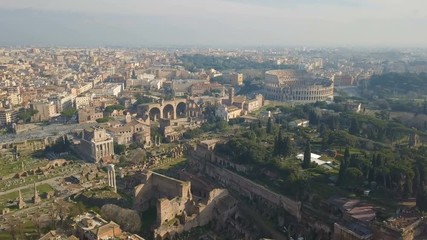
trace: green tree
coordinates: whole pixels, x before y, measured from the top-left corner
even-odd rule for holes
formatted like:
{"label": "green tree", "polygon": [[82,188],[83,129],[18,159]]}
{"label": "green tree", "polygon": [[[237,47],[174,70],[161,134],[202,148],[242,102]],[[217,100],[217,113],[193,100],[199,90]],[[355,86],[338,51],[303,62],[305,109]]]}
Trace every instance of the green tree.
{"label": "green tree", "polygon": [[134,104],[134,108],[135,107],[140,104],[142,104],[151,103],[152,101],[153,100],[149,97],[143,95],[139,93],[137,93],[136,95],[135,93],[136,101]]}
{"label": "green tree", "polygon": [[360,133],[359,123],[358,123],[357,119],[353,118],[351,121],[350,127],[349,129],[349,133],[355,135],[356,135]]}
{"label": "green tree", "polygon": [[217,122],[216,125],[216,129],[218,129],[218,130],[223,132],[228,130],[230,126],[229,126],[228,122],[224,120],[221,120]]}
{"label": "green tree", "polygon": [[206,106],[203,112],[203,114],[208,123],[213,123],[217,121],[217,116],[216,118],[215,114],[217,107],[213,105],[210,105]]}
{"label": "green tree", "polygon": [[344,156],[341,162],[339,172],[337,181],[337,185],[342,185],[345,179],[346,173],[347,173],[347,169],[349,165],[350,159],[350,154],[349,149],[347,146],[345,150]]}
{"label": "green tree", "polygon": [[276,156],[280,155],[282,153],[282,149],[281,149],[283,145],[283,142],[282,129],[279,129],[279,132],[275,139],[274,147],[273,151],[273,155]]}
{"label": "green tree", "polygon": [[117,104],[115,105],[111,105],[106,107],[104,111],[110,113],[114,111],[115,110],[123,110],[126,108],[122,105]]}
{"label": "green tree", "polygon": [[255,132],[257,139],[262,140],[260,139],[265,139],[267,137],[266,130],[267,129],[261,128],[257,128],[256,130],[255,128]]}
{"label": "green tree", "polygon": [[292,154],[293,150],[292,144],[291,140],[289,136],[286,136],[283,141],[283,155],[286,156],[290,156]]}
{"label": "green tree", "polygon": [[106,204],[102,206],[101,210],[101,214],[105,219],[109,221],[113,221],[117,222],[120,226],[122,226],[124,231],[136,232],[140,230],[141,228],[141,220],[138,213],[134,210],[123,208],[113,204]]}
{"label": "green tree", "polygon": [[333,116],[329,118],[329,125],[331,130],[338,130],[339,128],[339,121],[337,117],[335,116]]}
{"label": "green tree", "polygon": [[413,193],[413,185],[412,178],[408,177],[407,177],[404,185],[404,189],[403,196],[406,198],[411,197]]}
{"label": "green tree", "polygon": [[25,123],[27,123],[31,121],[31,117],[38,113],[38,110],[34,109],[25,109],[21,110],[18,114],[18,118],[22,120]]}
{"label": "green tree", "polygon": [[306,147],[304,153],[303,161],[302,164],[302,168],[305,169],[309,168],[311,163],[311,150],[310,141],[307,141]]}
{"label": "green tree", "polygon": [[134,69],[133,68],[131,75],[131,79],[137,79],[137,77]]}
{"label": "green tree", "polygon": [[214,89],[211,91],[211,95],[215,96],[219,96],[221,94],[221,90],[219,89]]}
{"label": "green tree", "polygon": [[416,198],[416,204],[417,208],[421,211],[427,211],[427,196],[424,184],[423,182],[420,186],[420,190],[419,190],[417,195]]}
{"label": "green tree", "polygon": [[126,150],[126,146],[122,144],[119,144],[115,143],[114,146],[114,152],[119,155],[125,152]]}
{"label": "green tree", "polygon": [[261,145],[255,142],[245,138],[234,138],[225,143],[217,144],[215,148],[215,152],[221,155],[228,157],[233,161],[240,164],[264,164],[271,159],[271,155],[269,153],[268,149]]}
{"label": "green tree", "polygon": [[61,113],[61,115],[67,119],[67,120],[74,116],[77,112],[76,108],[72,107],[70,107],[63,109],[63,111]]}
{"label": "green tree", "polygon": [[322,138],[323,138],[323,137],[325,133],[328,129],[327,129],[325,124],[323,122],[320,126],[319,131],[320,134]]}
{"label": "green tree", "polygon": [[243,137],[244,137],[252,141],[256,141],[257,137],[254,131],[252,130],[250,130],[248,131],[244,133],[243,132]]}
{"label": "green tree", "polygon": [[102,118],[96,119],[96,122],[99,123],[104,123],[109,121],[111,119],[107,117]]}
{"label": "green tree", "polygon": [[319,117],[314,110],[310,110],[309,113],[309,119],[310,125],[311,125],[315,126],[319,124]]}
{"label": "green tree", "polygon": [[354,186],[356,186],[360,185],[363,181],[363,173],[358,169],[354,167],[349,167],[345,172],[345,176],[346,182]]}
{"label": "green tree", "polygon": [[350,152],[349,147],[346,147],[344,154],[344,158],[348,166],[350,159]]}

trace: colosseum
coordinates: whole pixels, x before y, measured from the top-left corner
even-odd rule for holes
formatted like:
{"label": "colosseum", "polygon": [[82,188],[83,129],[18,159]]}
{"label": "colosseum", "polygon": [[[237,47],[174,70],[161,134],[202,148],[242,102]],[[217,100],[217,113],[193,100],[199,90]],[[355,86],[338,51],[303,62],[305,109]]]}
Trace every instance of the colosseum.
{"label": "colosseum", "polygon": [[325,78],[317,78],[303,70],[271,70],[266,72],[265,77],[265,83],[264,92],[266,99],[278,101],[306,102],[327,101],[333,100],[334,86],[333,81]]}

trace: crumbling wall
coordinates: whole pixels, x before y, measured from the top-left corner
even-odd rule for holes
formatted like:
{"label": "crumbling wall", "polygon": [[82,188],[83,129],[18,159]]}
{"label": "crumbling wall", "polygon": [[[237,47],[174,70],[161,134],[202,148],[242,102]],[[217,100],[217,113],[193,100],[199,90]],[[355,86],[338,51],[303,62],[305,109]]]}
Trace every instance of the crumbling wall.
{"label": "crumbling wall", "polygon": [[146,172],[141,175],[141,183],[135,187],[134,202],[134,209],[140,211],[144,211],[150,207],[150,203],[154,203],[153,199],[154,200],[164,198],[171,199],[179,197],[181,202],[185,202],[192,198],[191,191],[191,186],[190,182],[186,182],[175,179],[159,174],[152,172]]}
{"label": "crumbling wall", "polygon": [[159,226],[166,223],[171,220],[175,218],[179,215],[183,215],[186,207],[186,204],[181,198],[178,197],[171,199],[164,198],[158,199],[157,204],[157,222],[158,226]]}
{"label": "crumbling wall", "polygon": [[262,186],[231,171],[219,167],[209,163],[206,163],[205,171],[207,175],[218,180],[224,185],[229,187],[235,190],[241,194],[251,198],[255,195],[264,199],[272,204],[283,208],[298,219],[302,218],[301,217],[300,208],[300,203],[292,200],[282,195],[276,193]]}
{"label": "crumbling wall", "polygon": [[192,198],[191,193],[191,189],[190,191],[191,186],[190,182],[186,182],[175,179],[162,175],[155,173],[154,172],[151,176],[152,180],[152,186],[156,188],[157,192],[159,195],[159,197],[164,197],[173,198],[178,196],[184,199],[182,200],[185,201]]}
{"label": "crumbling wall", "polygon": [[151,184],[146,184],[148,183],[144,184],[140,184],[135,187],[134,204],[134,209],[138,211],[144,211],[148,209],[150,205],[150,201],[152,197]]}
{"label": "crumbling wall", "polygon": [[[209,194],[209,198],[205,201],[209,204],[203,204],[199,203],[197,206],[199,212],[185,217],[185,221],[178,224],[164,224],[159,227],[154,231],[154,235],[155,239],[164,239],[168,236],[174,236],[183,232],[191,230],[193,228],[203,226],[209,223],[214,219],[225,219],[237,210],[236,204],[226,205],[231,201],[238,202],[230,196],[228,190],[224,189],[213,189]],[[162,207],[165,207],[161,211],[167,210],[174,206],[172,205],[174,204],[168,205],[167,201],[162,201]],[[223,202],[223,205],[231,206],[231,209],[220,209],[219,207]],[[188,206],[185,210],[185,213],[189,213],[187,211]],[[224,203],[225,200],[228,203]]]}
{"label": "crumbling wall", "polygon": [[420,219],[415,221],[411,224],[403,228],[395,228],[389,225],[382,224],[380,223],[375,223],[371,225],[374,229],[374,239],[382,239],[387,240],[396,239],[409,240],[418,239],[421,234],[425,231],[425,221],[424,219]]}
{"label": "crumbling wall", "polygon": [[[211,163],[212,162],[217,162],[218,164],[227,166],[227,161],[215,155],[212,150],[207,149],[207,148],[200,144],[191,153],[190,165],[204,172],[209,176],[217,180],[225,186],[229,187],[243,195],[252,198],[256,196],[267,201],[271,204],[285,209],[289,213],[294,216],[299,220],[301,219],[301,212],[300,210],[301,206],[300,202],[294,201],[280,194],[278,194],[256,183],[229,170]],[[239,170],[243,171],[246,169],[241,169]]]}

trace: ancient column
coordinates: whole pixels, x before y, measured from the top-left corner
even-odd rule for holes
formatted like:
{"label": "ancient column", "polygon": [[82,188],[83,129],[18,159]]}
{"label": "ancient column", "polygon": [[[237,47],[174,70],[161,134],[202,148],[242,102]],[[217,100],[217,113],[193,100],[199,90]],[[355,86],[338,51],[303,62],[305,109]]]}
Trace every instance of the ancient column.
{"label": "ancient column", "polygon": [[107,171],[108,177],[109,187],[112,187],[114,192],[117,192],[116,182],[116,178],[114,166],[113,164],[109,164],[108,167],[108,173]]}

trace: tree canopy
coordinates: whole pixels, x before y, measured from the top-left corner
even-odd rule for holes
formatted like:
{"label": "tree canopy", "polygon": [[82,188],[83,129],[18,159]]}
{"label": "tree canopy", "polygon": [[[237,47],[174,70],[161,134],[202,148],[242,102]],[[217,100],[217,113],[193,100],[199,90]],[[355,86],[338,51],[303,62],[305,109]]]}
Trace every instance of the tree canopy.
{"label": "tree canopy", "polygon": [[122,105],[117,104],[115,105],[111,105],[106,107],[104,111],[107,112],[111,113],[112,112],[115,110],[123,110],[126,108]]}
{"label": "tree canopy", "polygon": [[74,116],[77,112],[76,108],[72,107],[70,107],[63,109],[63,111],[61,113],[61,115],[68,119]]}
{"label": "tree canopy", "polygon": [[38,110],[34,109],[23,109],[25,110],[21,110],[18,114],[18,118],[22,120],[23,122],[27,123],[31,121],[31,117],[38,113]]}
{"label": "tree canopy", "polygon": [[264,146],[245,138],[236,138],[232,139],[225,143],[221,143],[217,144],[215,148],[215,152],[223,156],[229,156],[231,161],[241,164],[245,164],[264,163],[268,161],[270,157],[269,150]]}

